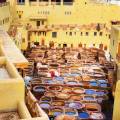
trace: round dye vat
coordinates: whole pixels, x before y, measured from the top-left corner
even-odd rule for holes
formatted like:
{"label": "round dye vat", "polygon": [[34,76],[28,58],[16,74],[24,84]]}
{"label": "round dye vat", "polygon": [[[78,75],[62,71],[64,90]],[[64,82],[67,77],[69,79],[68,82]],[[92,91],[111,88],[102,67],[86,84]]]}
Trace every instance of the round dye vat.
{"label": "round dye vat", "polygon": [[65,93],[58,93],[56,96],[57,98],[62,99],[67,99],[71,96],[69,94]]}
{"label": "round dye vat", "polygon": [[68,106],[71,108],[78,109],[80,109],[84,106],[80,103],[76,102],[72,102],[71,104],[70,102]]}
{"label": "round dye vat", "polygon": [[78,113],[76,109],[69,108],[65,108],[65,114],[68,115],[74,116],[78,115]]}
{"label": "round dye vat", "polygon": [[101,79],[97,81],[100,83],[107,83],[107,81],[103,79],[104,80]]}
{"label": "round dye vat", "polygon": [[38,93],[45,92],[45,87],[41,86],[35,86],[34,88],[33,86],[33,91]]}
{"label": "round dye vat", "polygon": [[66,93],[70,93],[72,90],[72,88],[70,87],[63,87],[62,92]]}
{"label": "round dye vat", "polygon": [[62,112],[58,111],[56,111],[52,113],[54,114],[52,115],[57,116],[62,114]]}
{"label": "round dye vat", "polygon": [[76,112],[72,111],[67,111],[69,112],[65,112],[65,114],[70,115],[76,115]]}
{"label": "round dye vat", "polygon": [[89,85],[90,83],[90,86],[96,87],[94,86],[98,86],[98,83],[95,81],[90,81]]}
{"label": "round dye vat", "polygon": [[92,96],[86,96],[85,95],[84,100],[89,101],[93,101],[94,99],[94,97]]}
{"label": "round dye vat", "polygon": [[64,78],[62,77],[55,77],[55,80],[60,81],[64,81]]}
{"label": "round dye vat", "polygon": [[46,102],[42,102],[39,104],[41,108],[45,109],[49,109],[50,108],[50,104]]}
{"label": "round dye vat", "polygon": [[86,91],[82,88],[76,87],[77,88],[73,88],[73,92],[77,94],[82,94]]}
{"label": "round dye vat", "polygon": [[96,91],[96,95],[99,96],[104,96],[105,94],[105,92],[103,91]]}
{"label": "round dye vat", "polygon": [[52,80],[44,80],[44,83],[47,84],[54,84],[54,81]]}
{"label": "round dye vat", "polygon": [[50,86],[49,85],[48,90],[57,91],[61,91],[62,89],[62,87],[60,86]]}
{"label": "round dye vat", "polygon": [[55,94],[52,92],[46,92],[44,95],[48,97],[55,97]]}
{"label": "round dye vat", "polygon": [[73,100],[80,101],[82,98],[82,96],[78,95],[72,95],[69,100]]}
{"label": "round dye vat", "polygon": [[85,94],[90,95],[96,94],[96,91],[91,89],[86,89],[85,92]]}
{"label": "round dye vat", "polygon": [[63,110],[59,108],[54,108],[50,111],[52,111],[53,116],[55,116],[55,117],[62,114],[63,112],[62,113]]}
{"label": "round dye vat", "polygon": [[100,83],[99,86],[102,87],[107,87],[107,83]]}
{"label": "round dye vat", "polygon": [[77,81],[68,81],[67,84],[70,85],[76,85],[77,83]]}
{"label": "round dye vat", "polygon": [[97,112],[93,113],[95,112],[91,113],[90,118],[94,120],[103,120],[104,119],[104,115],[101,113]]}
{"label": "round dye vat", "polygon": [[71,75],[68,73],[64,73],[63,76],[65,77],[69,77]]}
{"label": "round dye vat", "polygon": [[49,97],[43,96],[40,100],[40,101],[45,102],[50,102],[51,100],[51,98]]}
{"label": "round dye vat", "polygon": [[86,103],[85,106],[86,110],[90,112],[97,112],[101,111],[101,106],[99,104],[95,103]]}
{"label": "round dye vat", "polygon": [[80,76],[80,74],[76,73],[71,73],[70,76],[73,77]]}
{"label": "round dye vat", "polygon": [[54,106],[64,106],[65,105],[64,101],[52,101],[51,105]]}
{"label": "round dye vat", "polygon": [[86,112],[79,112],[78,115],[80,119],[89,119],[89,114]]}

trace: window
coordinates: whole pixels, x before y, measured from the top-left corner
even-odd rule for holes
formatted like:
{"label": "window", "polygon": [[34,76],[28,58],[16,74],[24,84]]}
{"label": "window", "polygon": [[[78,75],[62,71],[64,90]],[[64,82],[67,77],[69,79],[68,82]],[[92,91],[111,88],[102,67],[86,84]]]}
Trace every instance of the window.
{"label": "window", "polygon": [[52,32],[52,37],[55,38],[57,37],[57,32]]}
{"label": "window", "polygon": [[72,36],[72,32],[70,32],[69,35]]}
{"label": "window", "polygon": [[99,35],[102,36],[103,34],[104,33],[100,32]]}
{"label": "window", "polygon": [[36,25],[39,26],[40,26],[40,21],[37,21]]}
{"label": "window", "polygon": [[44,25],[44,20],[41,21],[42,25]]}
{"label": "window", "polygon": [[88,34],[90,33],[86,32],[86,36],[90,35]]}
{"label": "window", "polygon": [[81,32],[81,37],[83,34],[83,32]]}
{"label": "window", "polygon": [[38,0],[28,0],[31,2],[36,2]]}
{"label": "window", "polygon": [[46,36],[46,32],[43,32],[43,36]]}
{"label": "window", "polygon": [[19,17],[20,20],[22,16],[21,15],[21,14],[18,15]]}
{"label": "window", "polygon": [[24,39],[23,37],[22,42],[25,43],[25,38]]}
{"label": "window", "polygon": [[67,36],[67,31],[66,34]]}
{"label": "window", "polygon": [[65,11],[65,15],[71,15],[71,11]]}
{"label": "window", "polygon": [[94,32],[94,36],[97,36],[97,32]]}
{"label": "window", "polygon": [[76,32],[73,33],[76,35]]}
{"label": "window", "polygon": [[18,3],[22,4],[25,3],[25,0],[18,0]]}

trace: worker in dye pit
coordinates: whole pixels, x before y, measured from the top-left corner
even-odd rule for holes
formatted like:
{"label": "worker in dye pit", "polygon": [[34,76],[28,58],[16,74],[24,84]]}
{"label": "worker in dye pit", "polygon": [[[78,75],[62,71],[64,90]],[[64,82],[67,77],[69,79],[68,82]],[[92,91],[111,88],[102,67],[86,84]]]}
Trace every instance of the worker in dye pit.
{"label": "worker in dye pit", "polygon": [[33,75],[34,77],[37,71],[37,60],[35,58],[34,62],[34,66]]}
{"label": "worker in dye pit", "polygon": [[99,53],[98,51],[95,57],[96,62],[99,62]]}
{"label": "worker in dye pit", "polygon": [[67,115],[60,115],[56,117],[55,120],[77,120],[76,117]]}
{"label": "worker in dye pit", "polygon": [[81,59],[81,56],[80,51],[77,56],[78,59]]}
{"label": "worker in dye pit", "polygon": [[62,59],[65,59],[65,52],[63,52],[63,54],[61,56]]}
{"label": "worker in dye pit", "polygon": [[44,57],[42,58],[48,58],[48,51],[45,51],[44,53]]}

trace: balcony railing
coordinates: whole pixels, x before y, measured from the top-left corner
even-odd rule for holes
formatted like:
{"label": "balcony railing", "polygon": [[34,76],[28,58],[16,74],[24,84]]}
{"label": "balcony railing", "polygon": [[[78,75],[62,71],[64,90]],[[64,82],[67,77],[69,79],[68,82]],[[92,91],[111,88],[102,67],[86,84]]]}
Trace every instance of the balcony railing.
{"label": "balcony railing", "polygon": [[2,2],[1,4],[0,2],[0,7],[9,5],[9,2]]}
{"label": "balcony railing", "polygon": [[[30,6],[42,6],[55,5],[62,5],[62,2],[52,2],[51,0],[51,3],[47,2],[40,2],[37,1],[33,2],[29,2]],[[63,2],[63,5],[73,5],[73,2]]]}
{"label": "balcony railing", "polygon": [[25,5],[25,2],[17,2],[17,5]]}
{"label": "balcony railing", "polygon": [[63,2],[63,5],[73,5],[73,2]]}
{"label": "balcony railing", "polygon": [[115,4],[120,5],[120,1],[118,0],[90,0],[96,3],[109,4]]}

